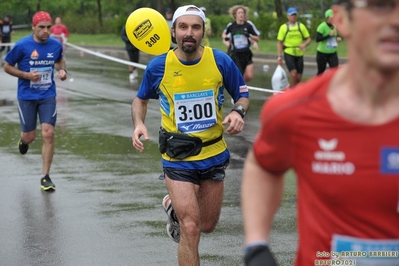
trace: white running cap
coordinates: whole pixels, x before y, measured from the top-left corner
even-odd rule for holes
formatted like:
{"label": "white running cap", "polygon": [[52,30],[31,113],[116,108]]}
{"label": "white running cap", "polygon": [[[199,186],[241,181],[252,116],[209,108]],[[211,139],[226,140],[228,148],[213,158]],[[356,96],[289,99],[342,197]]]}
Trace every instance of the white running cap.
{"label": "white running cap", "polygon": [[[201,9],[194,5],[188,5],[180,7],[174,12],[174,13],[172,21],[173,24],[179,17],[186,15],[193,15],[201,17],[201,18],[205,23],[205,15],[203,11]],[[187,10],[191,8],[194,8],[198,10]]]}

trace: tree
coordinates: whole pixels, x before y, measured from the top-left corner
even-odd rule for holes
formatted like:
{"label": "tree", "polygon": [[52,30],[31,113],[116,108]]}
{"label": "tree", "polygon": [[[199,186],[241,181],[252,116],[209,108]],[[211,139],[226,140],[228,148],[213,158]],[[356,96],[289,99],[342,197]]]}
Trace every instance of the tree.
{"label": "tree", "polygon": [[274,0],[275,6],[275,11],[277,15],[277,17],[280,23],[281,24],[283,20],[283,18],[282,5],[281,0]]}
{"label": "tree", "polygon": [[98,14],[97,12],[100,27],[102,28],[103,27],[102,16],[102,11],[101,0],[97,0],[97,6]]}
{"label": "tree", "polygon": [[[316,17],[323,17],[325,10],[333,4],[334,0],[245,0],[219,0],[215,1],[193,0],[92,0],[60,0],[54,1],[32,0],[0,0],[0,19],[7,14],[11,15],[14,24],[27,24],[31,23],[31,18],[34,13],[39,10],[44,10],[48,12],[53,16],[62,16],[71,27],[83,32],[103,32],[110,28],[109,21],[114,18],[126,16],[138,8],[145,7],[150,7],[155,9],[164,14],[166,6],[174,10],[181,5],[192,4],[199,6],[205,6],[207,9],[207,15],[225,15],[230,7],[237,4],[242,4],[248,6],[252,12],[257,11],[259,15],[276,11],[279,23],[285,20],[285,13],[287,8],[292,5],[298,8],[300,12],[312,13]],[[84,20],[83,26],[80,20]]]}

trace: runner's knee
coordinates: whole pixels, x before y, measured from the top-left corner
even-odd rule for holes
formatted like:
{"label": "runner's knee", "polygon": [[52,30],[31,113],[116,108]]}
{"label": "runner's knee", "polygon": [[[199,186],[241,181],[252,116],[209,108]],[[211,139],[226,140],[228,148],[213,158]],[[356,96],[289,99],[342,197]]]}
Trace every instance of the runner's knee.
{"label": "runner's knee", "polygon": [[42,130],[42,136],[43,140],[53,140],[54,136],[54,128],[52,127],[43,127]]}
{"label": "runner's knee", "polygon": [[28,144],[34,141],[36,137],[36,135],[34,131],[26,133],[24,133],[22,134],[22,138],[24,143]]}
{"label": "runner's knee", "polygon": [[250,72],[245,72],[244,74],[244,78],[245,82],[247,82],[251,81],[254,77],[253,71],[252,73]]}
{"label": "runner's knee", "polygon": [[185,221],[184,219],[178,222],[180,222],[180,230],[186,234],[184,235],[193,236],[199,236],[200,234],[200,227],[198,223],[194,221]]}
{"label": "runner's knee", "polygon": [[202,223],[201,226],[201,232],[204,233],[212,233],[215,229],[217,224],[217,220],[216,222],[205,221],[207,222]]}

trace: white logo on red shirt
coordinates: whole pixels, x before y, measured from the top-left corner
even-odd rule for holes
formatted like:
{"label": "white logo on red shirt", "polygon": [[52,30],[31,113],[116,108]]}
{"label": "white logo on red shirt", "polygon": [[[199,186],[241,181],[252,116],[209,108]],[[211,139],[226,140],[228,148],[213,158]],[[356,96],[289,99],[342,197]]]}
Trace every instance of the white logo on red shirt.
{"label": "white logo on red shirt", "polygon": [[355,165],[350,162],[344,162],[346,156],[343,151],[334,151],[337,147],[338,143],[338,139],[334,139],[329,140],[319,139],[318,143],[321,150],[315,151],[314,156],[317,161],[313,161],[311,166],[314,173],[324,174],[329,175],[352,175],[355,171]]}
{"label": "white logo on red shirt", "polygon": [[336,149],[338,142],[339,141],[335,138],[329,141],[323,139],[319,139],[318,142],[321,149],[326,151],[330,151]]}

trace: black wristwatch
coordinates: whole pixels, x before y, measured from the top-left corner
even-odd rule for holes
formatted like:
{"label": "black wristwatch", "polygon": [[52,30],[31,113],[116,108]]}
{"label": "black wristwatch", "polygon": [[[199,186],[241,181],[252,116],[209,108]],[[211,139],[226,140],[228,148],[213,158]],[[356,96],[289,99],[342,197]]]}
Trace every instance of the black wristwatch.
{"label": "black wristwatch", "polygon": [[235,111],[239,113],[240,114],[242,118],[244,118],[246,113],[245,108],[244,110],[243,106],[239,105],[240,106],[234,106],[232,110],[233,111]]}

